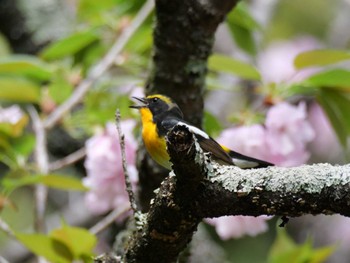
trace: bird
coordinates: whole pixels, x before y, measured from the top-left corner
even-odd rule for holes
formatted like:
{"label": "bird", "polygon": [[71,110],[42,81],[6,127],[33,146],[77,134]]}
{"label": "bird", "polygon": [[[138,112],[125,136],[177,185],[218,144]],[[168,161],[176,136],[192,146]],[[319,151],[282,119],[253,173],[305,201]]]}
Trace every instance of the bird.
{"label": "bird", "polygon": [[211,153],[212,158],[222,164],[229,165],[233,165],[243,169],[254,168],[263,168],[274,165],[272,163],[247,156],[232,150],[225,146],[221,145],[202,130],[190,124],[184,120],[184,115],[179,107],[170,97],[159,94],[154,94],[143,98],[137,97],[131,97],[139,103],[128,107],[139,110],[141,115],[142,131],[142,136],[144,144],[148,152],[154,161],[169,170],[172,170],[171,166],[170,157],[167,150],[165,137],[170,130],[176,126],[179,125],[185,126],[194,135],[203,151]]}

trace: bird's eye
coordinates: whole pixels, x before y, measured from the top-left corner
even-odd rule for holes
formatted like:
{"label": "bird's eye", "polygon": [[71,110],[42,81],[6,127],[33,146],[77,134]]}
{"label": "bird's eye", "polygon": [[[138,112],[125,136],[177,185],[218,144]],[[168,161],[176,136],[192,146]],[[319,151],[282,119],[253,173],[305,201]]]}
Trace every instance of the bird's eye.
{"label": "bird's eye", "polygon": [[152,99],[153,104],[154,103],[158,102],[159,98],[156,97]]}

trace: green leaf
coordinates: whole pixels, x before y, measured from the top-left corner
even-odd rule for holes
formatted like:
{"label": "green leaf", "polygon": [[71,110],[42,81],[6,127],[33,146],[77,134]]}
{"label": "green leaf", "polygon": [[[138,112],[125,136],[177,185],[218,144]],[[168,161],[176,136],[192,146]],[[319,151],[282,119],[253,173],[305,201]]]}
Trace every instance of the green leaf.
{"label": "green leaf", "polygon": [[102,23],[106,17],[103,16],[106,14],[106,11],[111,10],[116,7],[120,8],[119,4],[117,4],[115,0],[103,0],[99,1],[91,0],[86,0],[82,1],[77,2],[77,15],[82,19],[86,20],[90,22],[98,23]]}
{"label": "green leaf", "polygon": [[249,30],[260,29],[260,26],[250,14],[247,6],[244,2],[240,2],[233,10],[234,11],[230,12],[227,18],[229,22],[233,23]]}
{"label": "green leaf", "polygon": [[215,137],[219,134],[222,129],[222,125],[214,115],[207,111],[205,111],[204,114],[204,119],[203,126],[205,130],[210,136]]}
{"label": "green leaf", "polygon": [[54,174],[50,174],[45,176],[41,176],[41,178],[40,183],[41,183],[49,187],[65,190],[67,190],[86,191],[88,189],[81,183],[83,182],[79,179],[75,178],[71,176],[60,175]]}
{"label": "green leaf", "polygon": [[229,13],[226,20],[229,28],[238,46],[242,49],[250,54],[256,54],[256,46],[255,41],[253,37],[253,31],[261,28],[259,25],[250,14],[246,5],[241,1],[233,10],[233,11]]}
{"label": "green leaf", "polygon": [[40,98],[40,87],[35,83],[25,79],[20,78],[4,77],[0,76],[0,100],[12,101],[21,102],[30,102],[35,103],[39,102]]}
{"label": "green leaf", "polygon": [[21,176],[20,178],[12,178],[8,176],[4,178],[1,180],[1,184],[4,189],[4,191],[9,192],[11,192],[16,189],[20,187],[28,185],[32,185],[40,182],[40,177],[42,176],[36,175],[30,175],[26,174],[25,176]]}
{"label": "green leaf", "polygon": [[114,93],[104,90],[99,90],[101,91],[96,90],[91,92],[86,96],[85,100],[86,112],[86,116],[88,119],[90,124],[94,124],[105,125],[106,122],[111,120],[115,113],[115,109],[119,108],[124,117],[127,117],[130,112],[129,107],[130,103],[130,99],[129,95],[122,95]]}
{"label": "green leaf", "polygon": [[216,54],[213,54],[209,59],[208,66],[210,70],[228,73],[241,77],[245,79],[258,80],[261,78],[259,73],[256,68],[248,64],[230,57]]}
{"label": "green leaf", "polygon": [[318,87],[312,86],[303,82],[299,83],[293,83],[290,85],[284,87],[280,86],[277,87],[281,88],[281,92],[285,98],[287,97],[291,97],[297,95],[315,96],[318,93],[319,89]]}
{"label": "green leaf", "polygon": [[11,53],[11,49],[9,44],[6,38],[1,34],[0,35],[0,57],[2,57],[10,54]]}
{"label": "green leaf", "polygon": [[232,24],[231,26],[230,24],[231,33],[232,33],[236,43],[240,48],[248,53],[253,55],[257,53],[256,44],[253,35],[253,33],[247,29],[239,25]]}
{"label": "green leaf", "polygon": [[330,70],[321,72],[313,75],[304,81],[302,82],[306,85],[320,87],[329,87],[350,90],[350,71],[349,71],[342,69],[332,69]]}
{"label": "green leaf", "polygon": [[80,68],[81,66],[82,74],[84,74],[99,60],[107,53],[108,47],[106,44],[101,41],[96,41],[92,43],[85,47],[74,55],[74,63],[79,64]]}
{"label": "green leaf", "polygon": [[63,70],[58,70],[52,80],[48,88],[50,97],[57,103],[59,104],[63,102],[72,94],[73,88],[73,87],[68,81]]}
{"label": "green leaf", "polygon": [[277,231],[277,236],[270,250],[268,257],[268,263],[286,263],[284,262],[293,263],[302,263],[306,262],[319,263],[324,262],[331,254],[335,248],[334,246],[325,247],[318,249],[312,249],[312,240],[308,239],[302,244],[298,245],[288,236],[285,229],[279,228]]}
{"label": "green leaf", "polygon": [[53,43],[44,49],[41,54],[41,57],[46,60],[51,60],[60,59],[67,56],[73,55],[87,46],[98,39],[98,37],[95,33],[91,31],[78,32],[58,41]]}
{"label": "green leaf", "polygon": [[34,134],[26,134],[22,136],[11,140],[11,144],[12,150],[17,154],[15,155],[28,156],[32,153],[33,150],[35,145],[35,138]]}
{"label": "green leaf", "polygon": [[93,254],[93,250],[96,245],[97,241],[95,236],[85,229],[71,226],[63,225],[62,228],[53,230],[50,234],[51,237],[60,242],[64,244],[68,247],[75,260],[76,259],[80,259],[94,255]]}
{"label": "green leaf", "polygon": [[295,249],[296,245],[292,239],[288,236],[286,230],[281,228],[277,228],[277,235],[275,240],[269,252],[269,258],[268,262],[271,263],[275,263],[279,262],[278,260],[281,256],[283,254],[294,249]]}
{"label": "green leaf", "polygon": [[128,42],[125,48],[125,50],[132,52],[141,54],[142,53],[151,49],[153,41],[152,34],[152,27],[150,26],[144,26],[140,28],[137,31],[131,38]]}
{"label": "green leaf", "polygon": [[322,66],[336,63],[341,61],[348,60],[350,59],[350,52],[341,50],[337,50],[325,49],[323,50],[316,50],[308,51],[301,53],[297,55],[294,61],[294,64],[297,69],[301,69],[309,67],[320,66]]}
{"label": "green leaf", "polygon": [[308,262],[311,263],[319,263],[324,262],[335,252],[336,248],[335,244],[334,246],[329,246],[318,249],[315,249],[313,252],[312,259]]}
{"label": "green leaf", "polygon": [[82,184],[81,180],[77,179],[73,177],[62,175],[51,174],[47,175],[28,175],[18,178],[14,178],[6,177],[1,181],[1,185],[4,187],[5,191],[11,192],[17,188],[24,186],[36,184],[42,184],[54,188],[64,190],[68,190],[85,191],[88,189]]}
{"label": "green leaf", "polygon": [[13,55],[0,59],[0,75],[4,75],[21,76],[27,77],[42,81],[48,81],[52,76],[52,71],[50,65],[42,61],[36,57],[27,55]]}
{"label": "green leaf", "polygon": [[50,261],[56,263],[68,263],[72,262],[74,258],[69,249],[66,245],[58,240],[42,234],[31,234],[15,233],[16,238],[25,246],[32,252],[36,254],[44,257]]}
{"label": "green leaf", "polygon": [[347,146],[347,139],[350,133],[350,121],[349,117],[350,107],[350,101],[349,97],[345,94],[339,91],[330,89],[323,89],[318,93],[317,99],[320,104],[325,111],[336,133],[341,144],[345,147]]}
{"label": "green leaf", "polygon": [[335,90],[329,89],[325,89],[327,90],[323,90],[323,95],[330,102],[334,105],[334,109],[338,111],[337,115],[340,116],[341,121],[343,124],[344,129],[346,130],[348,135],[350,134],[350,120],[349,116],[350,110],[350,99],[348,94]]}
{"label": "green leaf", "polygon": [[24,114],[17,122],[13,124],[14,123],[4,122],[0,122],[0,133],[4,134],[11,137],[18,137],[22,135],[24,129],[28,123],[29,120],[28,116]]}

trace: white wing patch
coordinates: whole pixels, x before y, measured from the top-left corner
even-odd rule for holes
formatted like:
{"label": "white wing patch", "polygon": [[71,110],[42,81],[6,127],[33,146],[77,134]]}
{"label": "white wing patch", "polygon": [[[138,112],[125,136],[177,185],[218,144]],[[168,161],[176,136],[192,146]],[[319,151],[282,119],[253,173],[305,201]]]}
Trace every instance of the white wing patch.
{"label": "white wing patch", "polygon": [[244,169],[247,168],[253,168],[259,165],[259,163],[253,161],[249,161],[241,159],[232,158],[233,163],[240,168]]}
{"label": "white wing patch", "polygon": [[203,131],[196,127],[180,121],[176,124],[179,125],[181,125],[187,127],[189,131],[195,134],[197,134],[203,137],[203,138],[210,139],[209,135]]}

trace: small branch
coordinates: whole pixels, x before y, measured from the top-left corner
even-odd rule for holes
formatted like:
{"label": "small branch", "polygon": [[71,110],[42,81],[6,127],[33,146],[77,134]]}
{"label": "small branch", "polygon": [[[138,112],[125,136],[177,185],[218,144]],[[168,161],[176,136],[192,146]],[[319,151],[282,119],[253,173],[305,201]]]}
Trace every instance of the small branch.
{"label": "small branch", "polygon": [[[27,108],[33,122],[33,126],[36,137],[35,156],[38,171],[40,174],[45,175],[49,172],[48,158],[46,134],[43,123],[34,107],[31,106]],[[42,185],[35,185],[35,229],[39,232],[45,232],[45,222],[44,218],[45,214],[48,190],[46,186]]]}
{"label": "small branch", "polygon": [[122,161],[123,170],[125,179],[126,189],[127,192],[129,197],[130,204],[134,214],[135,215],[138,211],[137,207],[136,202],[132,188],[132,187],[129,174],[127,168],[126,156],[125,151],[125,138],[123,133],[122,132],[120,124],[120,114],[119,109],[117,109],[116,114],[116,125],[119,137],[120,145],[121,149]]}
{"label": "small branch", "polygon": [[0,256],[0,263],[9,263],[9,261],[7,261],[4,257]]}
{"label": "small branch", "polygon": [[121,216],[125,214],[130,209],[129,205],[125,205],[127,206],[116,208],[100,221],[90,228],[89,230],[92,234],[96,235],[101,232],[114,222],[117,219]]}
{"label": "small branch", "polygon": [[120,53],[128,42],[132,36],[142,24],[151,12],[153,10],[154,4],[153,0],[148,0],[140,10],[131,23],[122,33],[105,56],[92,68],[87,77],[77,87],[71,97],[58,107],[48,116],[44,123],[45,128],[48,129],[52,128],[62,117],[78,103],[80,102],[87,92],[100,76],[108,70],[114,63],[115,59]]}
{"label": "small branch", "polygon": [[55,161],[50,164],[49,165],[49,170],[52,171],[60,169],[75,163],[80,160],[84,158],[86,154],[86,150],[84,146],[83,148],[82,148],[78,150],[59,160]]}
{"label": "small branch", "polygon": [[12,238],[16,237],[15,236],[9,225],[0,217],[0,228],[5,234],[6,232],[6,235]]}

